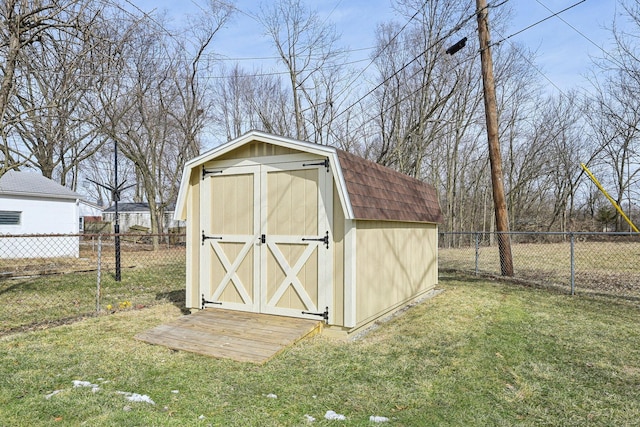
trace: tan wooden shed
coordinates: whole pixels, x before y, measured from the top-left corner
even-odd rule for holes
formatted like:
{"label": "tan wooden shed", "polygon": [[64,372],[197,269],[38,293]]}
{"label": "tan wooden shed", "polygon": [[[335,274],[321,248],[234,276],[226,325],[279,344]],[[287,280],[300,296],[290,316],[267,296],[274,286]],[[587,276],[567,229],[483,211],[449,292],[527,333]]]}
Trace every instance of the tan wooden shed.
{"label": "tan wooden shed", "polygon": [[325,320],[329,329],[342,333],[350,333],[433,290],[438,281],[437,226],[442,218],[435,189],[427,184],[336,148],[290,139],[257,131],[253,131],[211,150],[188,162],[184,170],[174,218],[187,221],[186,303],[189,308],[221,307],[245,311]]}

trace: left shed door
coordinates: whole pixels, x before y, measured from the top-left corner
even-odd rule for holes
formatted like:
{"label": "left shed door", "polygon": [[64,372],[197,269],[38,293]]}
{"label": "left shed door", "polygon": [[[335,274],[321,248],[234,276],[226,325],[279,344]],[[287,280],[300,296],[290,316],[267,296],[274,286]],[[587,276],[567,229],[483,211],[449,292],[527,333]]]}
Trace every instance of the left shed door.
{"label": "left shed door", "polygon": [[259,166],[236,167],[232,169],[220,168],[205,169],[205,173],[201,187],[201,198],[203,206],[201,213],[201,226],[202,236],[200,256],[200,277],[201,291],[206,301],[223,303],[225,307],[246,311],[259,312],[259,296],[257,286],[260,271],[259,267],[260,257],[258,252],[260,221],[259,209],[260,201]]}

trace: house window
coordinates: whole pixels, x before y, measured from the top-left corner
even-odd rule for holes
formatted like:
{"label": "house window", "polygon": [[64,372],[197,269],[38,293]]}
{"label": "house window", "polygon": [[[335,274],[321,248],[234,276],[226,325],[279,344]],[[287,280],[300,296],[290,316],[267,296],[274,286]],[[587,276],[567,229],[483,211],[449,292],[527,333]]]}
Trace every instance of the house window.
{"label": "house window", "polygon": [[0,225],[20,225],[21,219],[21,212],[17,211],[0,211]]}

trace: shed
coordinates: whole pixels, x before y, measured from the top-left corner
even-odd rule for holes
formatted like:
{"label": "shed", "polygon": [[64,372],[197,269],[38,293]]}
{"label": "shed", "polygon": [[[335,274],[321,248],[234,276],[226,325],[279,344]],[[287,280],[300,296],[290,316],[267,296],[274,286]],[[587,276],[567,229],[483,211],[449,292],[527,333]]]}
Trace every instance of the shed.
{"label": "shed", "polygon": [[324,318],[329,328],[342,333],[350,333],[434,290],[438,280],[437,259],[437,227],[442,218],[435,189],[430,185],[336,148],[253,131],[200,155],[185,165],[174,218],[187,221],[186,305],[190,308],[220,307],[246,311],[307,318]]}
{"label": "shed", "polygon": [[[35,172],[18,171],[10,170],[0,177],[0,235],[41,235],[37,237],[4,237],[0,239],[0,258],[75,257],[79,257],[79,203],[81,196],[75,192]],[[47,234],[52,236],[41,236]]]}

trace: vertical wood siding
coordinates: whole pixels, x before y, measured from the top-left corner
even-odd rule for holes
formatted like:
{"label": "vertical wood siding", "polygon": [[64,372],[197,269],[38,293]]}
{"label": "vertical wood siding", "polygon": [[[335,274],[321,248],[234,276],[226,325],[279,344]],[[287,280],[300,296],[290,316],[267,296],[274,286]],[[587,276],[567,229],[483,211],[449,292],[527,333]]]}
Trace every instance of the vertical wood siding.
{"label": "vertical wood siding", "polygon": [[435,287],[437,280],[437,236],[436,225],[430,224],[375,221],[357,221],[357,248],[357,284],[356,288],[357,302],[357,322],[361,324]]}

